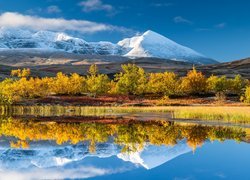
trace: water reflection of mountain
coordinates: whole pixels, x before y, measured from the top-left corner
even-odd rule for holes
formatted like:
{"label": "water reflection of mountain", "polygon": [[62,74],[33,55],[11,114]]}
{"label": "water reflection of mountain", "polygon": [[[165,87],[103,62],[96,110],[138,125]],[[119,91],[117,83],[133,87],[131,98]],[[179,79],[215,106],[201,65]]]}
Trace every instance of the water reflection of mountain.
{"label": "water reflection of mountain", "polygon": [[117,156],[122,159],[122,160],[131,162],[136,164],[140,164],[142,166],[147,169],[151,169],[161,165],[181,155],[189,152],[193,150],[187,145],[185,141],[180,141],[179,143],[174,146],[165,146],[163,145],[159,146],[149,145],[144,147],[144,149],[138,152],[119,153]]}
{"label": "water reflection of mountain", "polygon": [[[85,158],[90,157],[94,157],[105,158],[116,155],[119,151],[120,148],[110,143],[106,143],[100,144],[96,147],[96,153],[91,153],[89,152],[87,143],[82,143],[75,145],[69,145],[71,144],[64,145],[60,145],[60,146],[53,142],[45,141],[47,142],[38,142],[31,144],[30,149],[10,149],[8,146],[6,147],[1,146],[0,153],[1,151],[0,159],[1,169],[19,169],[36,167],[41,168],[47,168],[51,167],[62,166],[66,164],[71,162],[83,160]],[[2,146],[2,141],[1,144]]]}
{"label": "water reflection of mountain", "polygon": [[0,170],[9,169],[17,169],[40,168],[49,168],[54,167],[61,166],[83,160],[88,157],[101,158],[108,158],[114,156],[125,161],[133,163],[137,166],[141,166],[147,169],[150,169],[158,166],[178,156],[191,151],[191,148],[187,146],[185,141],[180,142],[174,146],[164,146],[146,145],[143,149],[138,152],[127,152],[121,153],[121,146],[111,143],[101,143],[96,146],[96,152],[94,153],[89,152],[87,143],[82,143],[75,145],[65,145],[59,146],[51,142],[37,142],[36,144],[32,144],[29,149],[11,149],[7,146],[5,142],[1,141],[0,158]]}

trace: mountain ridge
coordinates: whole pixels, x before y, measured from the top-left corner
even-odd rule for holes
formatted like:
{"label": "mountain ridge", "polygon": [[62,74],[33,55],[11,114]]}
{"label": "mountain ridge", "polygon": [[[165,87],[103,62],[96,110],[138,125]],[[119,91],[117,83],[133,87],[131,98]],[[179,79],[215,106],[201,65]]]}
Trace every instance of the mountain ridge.
{"label": "mountain ridge", "polygon": [[67,35],[66,33],[55,32],[49,31],[43,31],[33,32],[28,30],[16,29],[10,29],[2,27],[0,30],[0,49],[24,49],[33,48],[39,49],[39,48],[51,50],[62,51],[79,54],[100,55],[110,55],[123,56],[131,58],[140,57],[152,57],[182,61],[190,62],[196,64],[212,64],[217,63],[217,61],[207,58],[203,55],[187,47],[180,45],[173,41],[153,31],[149,30],[143,34],[139,36],[135,36],[131,38],[127,38],[120,41],[116,44],[107,41],[93,42],[88,42],[82,39]]}

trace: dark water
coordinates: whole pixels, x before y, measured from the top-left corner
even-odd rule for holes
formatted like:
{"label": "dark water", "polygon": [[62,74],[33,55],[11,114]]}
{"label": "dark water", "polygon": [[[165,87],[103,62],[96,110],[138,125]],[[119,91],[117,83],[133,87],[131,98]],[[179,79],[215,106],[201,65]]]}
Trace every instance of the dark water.
{"label": "dark water", "polygon": [[144,121],[128,119],[124,120],[112,118],[98,117],[50,117],[44,118],[21,116],[15,116],[13,117],[2,117],[0,125],[0,179],[82,179],[86,178],[101,179],[197,179],[250,179],[249,167],[250,157],[250,146],[248,142],[250,141],[249,129],[244,127],[230,126],[203,125],[192,123],[169,122],[165,120],[156,120],[158,119]]}

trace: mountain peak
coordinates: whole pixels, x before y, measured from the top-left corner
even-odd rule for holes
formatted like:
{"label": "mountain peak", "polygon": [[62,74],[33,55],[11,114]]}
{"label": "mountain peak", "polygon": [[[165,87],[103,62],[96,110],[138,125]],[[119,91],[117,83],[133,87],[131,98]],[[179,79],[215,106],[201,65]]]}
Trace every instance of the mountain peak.
{"label": "mountain peak", "polygon": [[160,42],[165,41],[165,42],[168,41],[168,43],[175,44],[175,42],[160,34],[156,32],[149,30],[145,32],[142,34],[142,37],[144,37],[144,39],[148,39],[148,41],[151,41],[153,43],[156,41]]}
{"label": "mountain peak", "polygon": [[134,57],[154,57],[166,59],[176,60],[181,61],[185,61],[193,63],[204,64],[217,63],[214,60],[207,58],[201,54],[187,47],[181,45],[162,35],[151,30],[148,30],[145,32],[140,36],[135,36],[131,38],[127,38],[117,43],[119,44],[119,45],[128,49],[127,54],[125,54],[125,56]]}
{"label": "mountain peak", "polygon": [[167,39],[173,42],[175,42],[162,35],[156,32],[151,30],[148,30],[142,34],[142,36],[147,37],[151,37],[158,38],[159,40],[159,38],[163,39]]}
{"label": "mountain peak", "polygon": [[155,32],[151,30],[148,30],[144,32],[143,35],[160,35],[160,34]]}

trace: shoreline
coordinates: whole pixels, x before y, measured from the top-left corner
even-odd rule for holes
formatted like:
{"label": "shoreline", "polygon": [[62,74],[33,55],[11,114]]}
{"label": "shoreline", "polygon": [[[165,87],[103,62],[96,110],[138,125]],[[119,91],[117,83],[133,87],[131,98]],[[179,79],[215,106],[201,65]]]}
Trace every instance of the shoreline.
{"label": "shoreline", "polygon": [[[79,116],[83,117],[94,116],[127,116],[136,115],[136,118],[143,119],[147,120],[148,118],[155,119],[169,119],[176,120],[174,119],[192,120],[211,121],[215,122],[217,121],[221,122],[240,123],[250,123],[250,106],[206,106],[202,105],[196,106],[88,106],[66,105],[14,105],[10,106],[1,106],[0,113],[1,111],[2,116],[28,116],[45,117],[56,116],[60,117],[69,116]],[[149,112],[149,115],[142,116],[141,115]]]}
{"label": "shoreline", "polygon": [[133,106],[138,107],[161,106],[240,106],[244,107],[250,106],[250,104],[245,104],[247,103],[240,102],[236,96],[229,97],[224,101],[219,101],[213,96],[198,97],[194,96],[184,97],[180,97],[164,99],[155,97],[144,98],[132,96],[99,96],[95,97],[85,96],[47,96],[49,97],[33,99],[29,99],[14,103],[11,105],[21,105],[25,106],[42,105],[58,105],[67,106],[71,105],[76,106],[99,106],[124,107],[122,106],[128,107]]}

